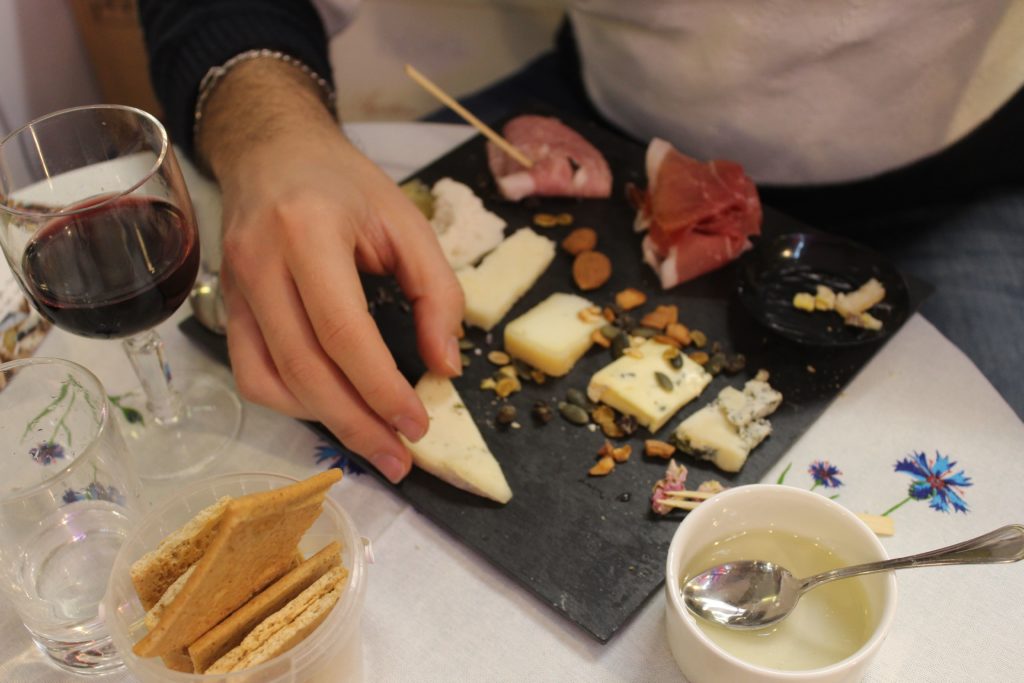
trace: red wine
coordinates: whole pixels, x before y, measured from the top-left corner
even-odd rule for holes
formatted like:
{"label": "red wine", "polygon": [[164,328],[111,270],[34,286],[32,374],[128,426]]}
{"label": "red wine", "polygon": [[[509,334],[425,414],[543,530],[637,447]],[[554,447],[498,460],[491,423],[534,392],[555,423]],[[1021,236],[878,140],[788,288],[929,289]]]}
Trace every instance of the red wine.
{"label": "red wine", "polygon": [[125,197],[69,216],[56,218],[41,229],[28,244],[23,255],[23,277],[25,288],[42,315],[61,328],[78,335],[103,338],[124,337],[149,329],[166,319],[186,299],[198,271],[199,253],[196,231],[191,219],[170,203],[152,197]]}

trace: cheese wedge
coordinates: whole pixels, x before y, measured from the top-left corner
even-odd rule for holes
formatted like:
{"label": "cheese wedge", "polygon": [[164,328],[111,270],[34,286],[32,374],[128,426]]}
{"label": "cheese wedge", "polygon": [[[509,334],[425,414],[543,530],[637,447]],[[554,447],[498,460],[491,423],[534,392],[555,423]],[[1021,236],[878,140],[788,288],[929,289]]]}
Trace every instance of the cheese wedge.
{"label": "cheese wedge", "polygon": [[608,322],[599,315],[592,319],[583,319],[579,313],[594,306],[589,300],[573,294],[555,293],[519,317],[507,324],[504,330],[504,348],[506,352],[551,376],[565,376],[592,345],[592,334]]}
{"label": "cheese wedge", "polygon": [[470,414],[450,380],[428,372],[420,379],[415,388],[429,415],[430,425],[427,434],[414,444],[402,438],[413,456],[414,464],[458,488],[506,504],[512,497],[512,492],[497,461],[488,448]]}
{"label": "cheese wedge", "polygon": [[475,267],[468,267],[455,272],[465,296],[465,323],[490,331],[504,317],[516,302],[527,292],[546,269],[555,256],[555,243],[527,228],[522,228],[503,241]]}
{"label": "cheese wedge", "polygon": [[[672,347],[651,339],[630,351],[636,355],[624,355],[594,374],[586,390],[591,401],[600,401],[622,412],[633,416],[653,433],[662,427],[678,410],[698,396],[712,379],[711,375],[701,366],[682,353],[678,357],[682,359],[681,367],[675,368],[664,356]],[[665,382],[670,383],[671,389],[667,391]],[[659,380],[659,373],[665,379]]]}
{"label": "cheese wedge", "polygon": [[765,377],[760,376],[747,382],[742,391],[732,387],[723,388],[716,399],[696,412],[681,423],[674,433],[675,441],[682,451],[699,458],[709,460],[723,471],[738,472],[745,463],[751,451],[771,433],[772,427],[766,417],[776,410],[782,399],[782,395],[768,384]]}

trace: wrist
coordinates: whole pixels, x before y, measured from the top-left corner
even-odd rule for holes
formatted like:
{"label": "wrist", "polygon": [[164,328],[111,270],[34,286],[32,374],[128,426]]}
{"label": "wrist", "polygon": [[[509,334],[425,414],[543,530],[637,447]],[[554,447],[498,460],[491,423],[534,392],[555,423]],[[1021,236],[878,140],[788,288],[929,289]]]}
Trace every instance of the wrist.
{"label": "wrist", "polygon": [[326,101],[322,81],[300,63],[271,57],[263,58],[258,55],[233,64],[219,75],[212,87],[206,90],[199,104],[195,143],[197,158],[222,182],[250,162],[250,158],[296,138],[341,137],[332,104]]}

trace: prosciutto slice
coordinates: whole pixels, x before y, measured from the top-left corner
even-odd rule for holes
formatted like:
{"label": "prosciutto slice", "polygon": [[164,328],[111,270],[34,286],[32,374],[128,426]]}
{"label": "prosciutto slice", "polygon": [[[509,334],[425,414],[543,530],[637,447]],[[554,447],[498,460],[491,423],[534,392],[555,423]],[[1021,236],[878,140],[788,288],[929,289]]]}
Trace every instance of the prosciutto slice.
{"label": "prosciutto slice", "polygon": [[637,196],[639,206],[636,224],[637,230],[649,229],[642,246],[645,260],[658,274],[662,287],[667,289],[725,265],[751,247],[750,237],[761,233],[762,209],[755,185],[736,162],[721,160],[702,162],[678,152],[666,141],[655,138],[649,145],[645,156],[649,187]]}
{"label": "prosciutto slice", "polygon": [[599,151],[578,133],[556,118],[533,115],[522,115],[512,119],[504,126],[503,137],[534,162],[532,168],[527,169],[493,143],[488,142],[487,149],[489,166],[501,194],[509,200],[516,201],[531,195],[606,198],[611,195],[612,175],[607,162]]}

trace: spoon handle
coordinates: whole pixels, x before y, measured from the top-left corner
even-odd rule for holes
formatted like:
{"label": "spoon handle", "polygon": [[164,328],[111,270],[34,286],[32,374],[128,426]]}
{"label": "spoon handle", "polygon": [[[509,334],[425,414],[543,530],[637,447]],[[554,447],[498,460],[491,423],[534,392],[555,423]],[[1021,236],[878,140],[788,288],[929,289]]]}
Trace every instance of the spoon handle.
{"label": "spoon handle", "polygon": [[915,567],[961,564],[1011,563],[1024,559],[1024,524],[1011,524],[975,538],[943,548],[905,557],[841,568],[811,576],[801,580],[799,589],[801,593],[825,582],[866,574]]}

